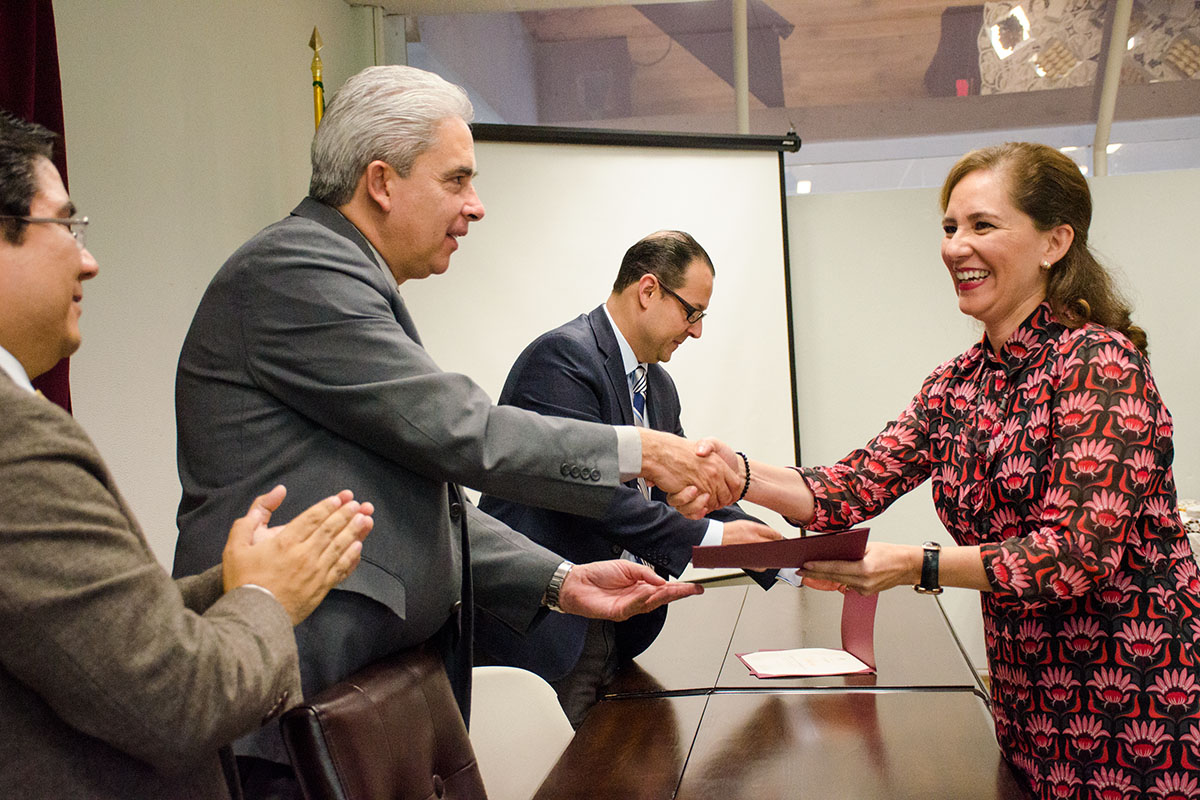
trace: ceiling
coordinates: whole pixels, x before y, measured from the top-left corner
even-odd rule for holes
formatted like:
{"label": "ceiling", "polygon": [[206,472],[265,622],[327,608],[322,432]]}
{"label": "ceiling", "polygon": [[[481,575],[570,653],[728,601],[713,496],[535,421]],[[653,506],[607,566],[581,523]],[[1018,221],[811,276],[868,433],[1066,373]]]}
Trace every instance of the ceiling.
{"label": "ceiling", "polygon": [[[362,0],[345,0],[351,6],[374,6],[383,8],[386,13],[409,15],[516,12],[634,4],[645,0],[373,0],[369,3]],[[697,0],[654,0],[660,3],[694,2]]]}
{"label": "ceiling", "polygon": [[[900,136],[995,127],[997,118],[1017,120],[1028,125],[1084,124],[1095,119],[1096,95],[1093,80],[1078,81],[1070,88],[980,96],[980,29],[985,12],[1016,5],[1018,0],[970,4],[928,0],[746,0],[750,42],[751,131],[761,133],[797,128],[808,141],[851,139],[882,130]],[[669,0],[646,4],[629,0],[373,0],[388,12],[412,16],[502,13],[518,19],[536,52],[540,123],[652,130],[732,131],[734,123],[732,80],[732,0]],[[1116,118],[1177,117],[1182,109],[1200,110],[1200,80],[1175,80],[1172,85],[1152,82],[1122,87]],[[1086,18],[1092,40],[1103,37],[1106,0],[1022,0],[1048,18]],[[619,95],[617,102],[583,103],[591,108],[552,108],[543,85],[554,82],[571,95]],[[497,56],[485,43],[457,49],[462,57],[484,62]],[[1135,14],[1162,7],[1182,5],[1174,0],[1136,0]],[[1200,39],[1200,1],[1186,24]],[[1079,52],[1080,39],[1057,37]]]}

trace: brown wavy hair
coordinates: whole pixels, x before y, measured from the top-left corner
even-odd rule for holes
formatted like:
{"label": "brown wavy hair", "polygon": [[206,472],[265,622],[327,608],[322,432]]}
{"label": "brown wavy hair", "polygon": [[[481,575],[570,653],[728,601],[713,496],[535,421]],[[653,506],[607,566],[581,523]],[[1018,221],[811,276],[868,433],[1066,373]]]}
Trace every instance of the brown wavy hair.
{"label": "brown wavy hair", "polygon": [[1076,163],[1055,148],[1035,143],[1012,142],[969,152],[952,167],[943,185],[940,200],[942,211],[946,210],[952,190],[965,176],[978,170],[1000,170],[1007,176],[1011,203],[1032,220],[1038,230],[1047,231],[1061,224],[1071,225],[1075,237],[1065,255],[1050,268],[1047,283],[1047,299],[1056,317],[1072,330],[1092,321],[1120,331],[1143,353],[1149,352],[1146,332],[1131,321],[1131,306],[1119,291],[1107,269],[1100,264],[1088,246],[1088,235],[1092,214],[1092,201],[1088,185]]}

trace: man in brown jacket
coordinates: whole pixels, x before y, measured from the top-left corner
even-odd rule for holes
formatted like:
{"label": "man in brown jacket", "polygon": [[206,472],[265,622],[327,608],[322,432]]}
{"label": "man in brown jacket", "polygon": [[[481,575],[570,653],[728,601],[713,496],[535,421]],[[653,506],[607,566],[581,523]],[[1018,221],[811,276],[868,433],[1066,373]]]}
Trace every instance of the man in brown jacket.
{"label": "man in brown jacket", "polygon": [[73,418],[35,393],[29,381],[78,349],[82,283],[98,274],[98,265],[82,244],[87,218],[78,218],[51,157],[53,134],[0,112],[0,798],[225,798],[230,797],[219,749],[301,700],[293,626],[308,616],[329,590],[356,568],[373,509],[344,491],[315,504],[286,525],[268,529],[269,514],[281,504],[285,490],[278,486],[256,499],[246,515],[233,522],[222,563],[197,576],[173,581],[161,567],[93,445]]}

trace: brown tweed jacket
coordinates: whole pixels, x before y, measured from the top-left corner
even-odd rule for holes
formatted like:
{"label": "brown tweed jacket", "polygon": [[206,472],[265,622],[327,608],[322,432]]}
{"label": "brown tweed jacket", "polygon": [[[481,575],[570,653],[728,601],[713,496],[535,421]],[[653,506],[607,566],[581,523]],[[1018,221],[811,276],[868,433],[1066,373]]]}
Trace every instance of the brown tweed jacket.
{"label": "brown tweed jacket", "polygon": [[222,595],[220,566],[192,578],[173,581],[160,566],[92,443],[75,420],[52,404],[20,389],[0,370],[0,798],[225,798],[229,796],[216,751],[301,699],[296,647],[289,619],[280,605],[263,592],[244,588]]}

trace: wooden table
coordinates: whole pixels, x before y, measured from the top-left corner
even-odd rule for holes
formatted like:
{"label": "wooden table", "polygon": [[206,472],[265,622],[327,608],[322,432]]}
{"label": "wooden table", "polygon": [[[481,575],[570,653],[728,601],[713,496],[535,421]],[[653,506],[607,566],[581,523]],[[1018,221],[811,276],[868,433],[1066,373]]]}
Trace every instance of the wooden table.
{"label": "wooden table", "polygon": [[761,680],[752,676],[734,653],[767,648],[840,647],[841,594],[777,586],[767,593],[755,586],[720,587],[672,606],[663,632],[650,648],[617,676],[603,701],[593,709],[537,793],[534,800],[672,800],[759,800],[765,798],[1020,800],[1027,797],[1002,758],[980,684],[955,639],[936,599],[897,589],[880,596],[875,629],[876,675]]}
{"label": "wooden table", "polygon": [[957,800],[1024,800],[1026,796],[999,754],[987,708],[976,693],[959,690],[820,689],[662,697],[626,697],[602,702],[592,711],[535,796],[535,800],[761,800],[765,798],[830,798],[848,800],[953,798]]}
{"label": "wooden table", "polygon": [[628,668],[623,670],[606,690],[607,697],[702,693],[715,689],[777,690],[783,688],[848,687],[951,687],[968,690],[981,689],[980,683],[961,651],[935,598],[897,589],[880,595],[875,627],[877,674],[802,678],[758,679],[751,675],[735,653],[766,649],[817,647],[841,648],[840,623],[842,597],[839,593],[800,589],[781,583],[769,591],[741,586],[711,588],[704,595],[671,605],[665,627],[653,644]]}

